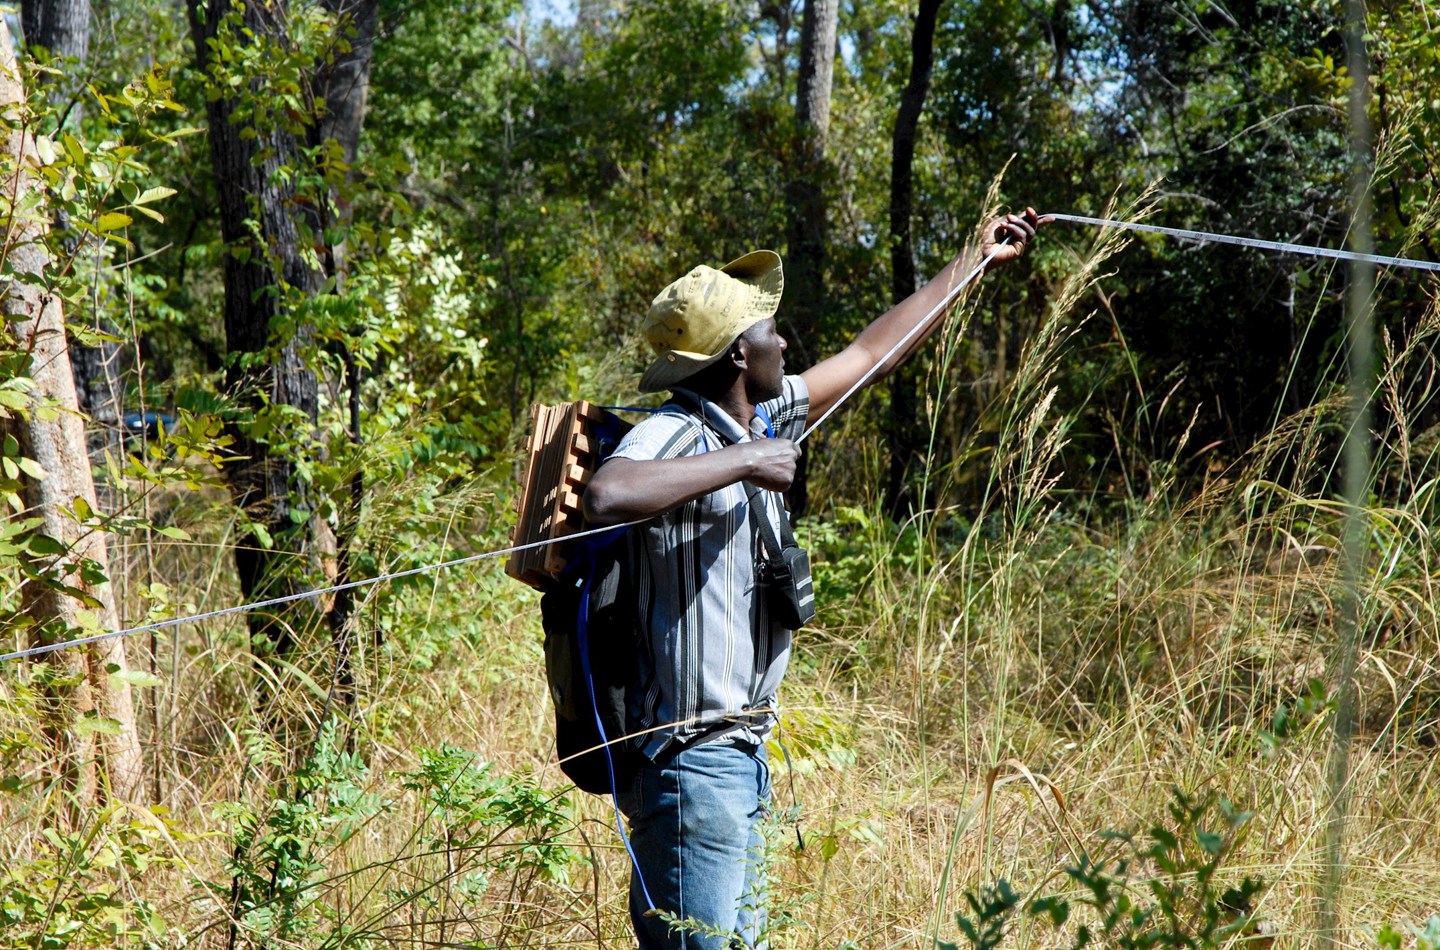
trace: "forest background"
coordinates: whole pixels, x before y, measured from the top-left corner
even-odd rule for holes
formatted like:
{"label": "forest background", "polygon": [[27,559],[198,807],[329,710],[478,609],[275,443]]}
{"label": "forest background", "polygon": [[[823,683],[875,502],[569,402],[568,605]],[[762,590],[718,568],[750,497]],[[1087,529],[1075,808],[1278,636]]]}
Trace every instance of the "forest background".
{"label": "forest background", "polygon": [[[1434,262],[1440,133],[1440,13],[1423,0],[1369,3],[1357,116],[1342,4],[1328,0],[843,0],[581,0],[567,9],[429,0],[29,0],[5,9],[4,194],[0,591],[5,653],[429,565],[507,545],[530,403],[581,399],[632,406],[645,351],[635,329],[653,292],[690,266],[769,246],[786,255],[785,331],[794,368],[830,351],[960,250],[993,207],[1099,215],[1328,247],[1346,247],[1354,221],[1382,252]],[[970,293],[923,355],[814,434],[793,506],[815,561],[820,620],[801,636],[784,699],[766,898],[774,947],[1116,945],[1440,946],[1436,529],[1435,282],[1421,271],[1381,270],[1358,372],[1347,370],[1346,270],[1332,261],[1053,224],[1024,259]],[[607,802],[571,790],[554,764],[535,593],[487,561],[0,663],[0,944],[7,946],[626,946],[625,862]],[[1351,194],[1357,150],[1366,201]]]}

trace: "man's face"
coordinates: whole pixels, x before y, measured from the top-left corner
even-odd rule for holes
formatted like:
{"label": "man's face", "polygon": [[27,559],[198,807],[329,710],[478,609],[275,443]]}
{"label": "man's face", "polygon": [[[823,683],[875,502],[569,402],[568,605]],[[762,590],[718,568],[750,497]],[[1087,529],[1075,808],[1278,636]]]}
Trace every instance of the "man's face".
{"label": "man's face", "polygon": [[751,326],[739,338],[746,361],[747,390],[752,400],[756,403],[779,397],[783,393],[784,353],[788,345],[784,338],[777,332],[775,319],[768,318]]}

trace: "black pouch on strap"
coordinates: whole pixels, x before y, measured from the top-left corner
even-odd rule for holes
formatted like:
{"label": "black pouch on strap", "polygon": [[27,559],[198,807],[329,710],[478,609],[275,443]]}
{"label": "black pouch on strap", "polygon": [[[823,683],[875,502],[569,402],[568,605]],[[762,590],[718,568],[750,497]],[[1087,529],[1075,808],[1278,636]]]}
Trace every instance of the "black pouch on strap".
{"label": "black pouch on strap", "polygon": [[787,629],[798,630],[815,618],[816,612],[809,556],[795,541],[787,512],[781,511],[781,535],[778,539],[757,498],[760,489],[747,484],[752,524],[761,532],[766,555],[757,568],[757,583],[764,589],[771,617]]}

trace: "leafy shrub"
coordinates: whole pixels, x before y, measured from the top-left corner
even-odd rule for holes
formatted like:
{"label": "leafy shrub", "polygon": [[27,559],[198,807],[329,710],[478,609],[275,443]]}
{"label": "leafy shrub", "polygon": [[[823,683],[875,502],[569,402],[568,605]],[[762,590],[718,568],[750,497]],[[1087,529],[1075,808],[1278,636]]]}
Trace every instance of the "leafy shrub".
{"label": "leafy shrub", "polygon": [[[327,866],[322,857],[351,837],[368,821],[389,807],[379,797],[363,790],[369,770],[358,754],[338,746],[333,725],[325,726],[309,759],[288,778],[289,792],[278,794],[262,809],[238,802],[224,808],[234,822],[232,858],[226,867],[231,876],[229,899],[240,929],[260,942],[270,938],[298,941],[320,932],[327,919],[335,917],[332,906],[322,900],[319,880]],[[279,755],[274,741],[259,733],[250,736],[251,761],[270,765]],[[211,885],[218,898],[227,888]]]}
{"label": "leafy shrub", "polygon": [[153,867],[173,861],[159,851],[166,838],[185,839],[171,825],[162,807],[145,812],[115,805],[100,812],[74,833],[46,827],[33,847],[35,857],[13,862],[0,875],[0,926],[7,947],[62,950],[69,948],[153,946],[167,931],[162,918],[150,901],[135,896],[137,880]]}
{"label": "leafy shrub", "polygon": [[[1037,897],[1028,901],[1004,879],[965,894],[968,913],[957,914],[957,923],[968,944],[978,950],[991,950],[1002,943],[1007,926],[1017,915],[1058,931],[1074,922],[1068,933],[1071,950],[1096,945],[1134,950],[1157,948],[1210,948],[1226,946],[1245,936],[1252,924],[1254,898],[1265,888],[1262,882],[1247,876],[1235,886],[1224,886],[1219,873],[1250,817],[1211,792],[1193,798],[1176,788],[1169,810],[1171,822],[1155,824],[1141,840],[1129,833],[1111,832],[1102,836],[1108,845],[1095,857],[1085,852],[1063,872],[1075,884],[1078,896],[1058,894]],[[941,942],[943,950],[958,950],[959,944]],[[1211,830],[1218,817],[1220,830]]]}

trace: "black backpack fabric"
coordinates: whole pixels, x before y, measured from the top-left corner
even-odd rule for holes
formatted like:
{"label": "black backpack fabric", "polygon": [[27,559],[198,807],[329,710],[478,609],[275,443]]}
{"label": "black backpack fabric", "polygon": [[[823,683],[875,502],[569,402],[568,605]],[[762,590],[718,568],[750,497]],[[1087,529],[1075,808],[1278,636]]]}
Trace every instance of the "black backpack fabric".
{"label": "black backpack fabric", "polygon": [[626,697],[636,669],[635,657],[639,644],[633,597],[625,580],[626,543],[621,530],[616,537],[600,535],[607,543],[590,545],[541,599],[546,674],[555,711],[556,750],[563,773],[581,789],[594,794],[609,794],[613,788],[624,788],[635,775],[641,753],[626,737]]}
{"label": "black backpack fabric", "polygon": [[[627,697],[638,673],[639,628],[635,595],[629,583],[627,529],[622,527],[575,542],[565,570],[541,596],[546,675],[555,712],[556,749],[562,771],[580,789],[595,794],[607,794],[630,785],[644,756],[638,743],[627,738]],[[597,433],[604,459],[618,446],[621,422],[609,413]],[[697,437],[688,427],[676,433],[659,453],[664,459],[684,440]]]}

